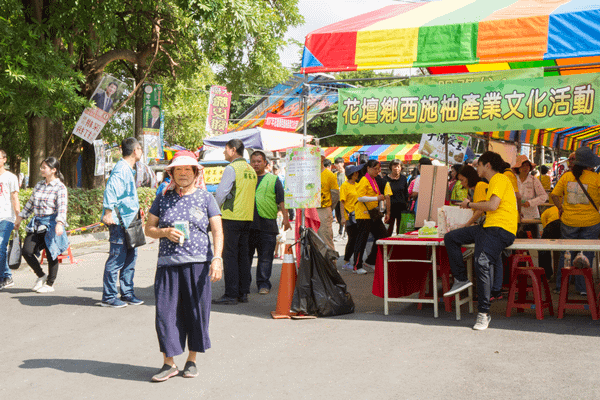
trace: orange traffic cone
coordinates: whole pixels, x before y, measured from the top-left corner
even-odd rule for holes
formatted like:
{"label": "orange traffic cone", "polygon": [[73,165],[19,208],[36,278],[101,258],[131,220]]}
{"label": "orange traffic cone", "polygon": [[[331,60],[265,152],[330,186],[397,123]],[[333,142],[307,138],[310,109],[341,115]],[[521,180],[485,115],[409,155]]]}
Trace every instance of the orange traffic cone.
{"label": "orange traffic cone", "polygon": [[289,312],[291,305],[296,282],[296,271],[292,249],[292,246],[288,244],[285,248],[284,257],[280,279],[276,309],[276,311],[271,312],[272,317],[275,319],[289,318],[296,313]]}

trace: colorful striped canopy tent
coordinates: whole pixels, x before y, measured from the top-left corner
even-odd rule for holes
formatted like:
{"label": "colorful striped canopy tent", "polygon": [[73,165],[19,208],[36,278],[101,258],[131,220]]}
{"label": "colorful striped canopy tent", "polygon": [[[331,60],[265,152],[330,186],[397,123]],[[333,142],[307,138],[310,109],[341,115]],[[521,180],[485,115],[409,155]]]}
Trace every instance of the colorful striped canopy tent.
{"label": "colorful striped canopy tent", "polygon": [[596,154],[600,154],[600,126],[594,126],[590,127],[578,127],[554,129],[536,130],[523,130],[505,131],[483,132],[476,132],[480,136],[485,136],[491,139],[539,145],[555,149],[574,151],[578,148],[584,146],[590,147]]}
{"label": "colorful striped canopy tent", "polygon": [[[427,67],[432,74],[474,72],[546,66],[558,66],[600,63],[600,4],[593,0],[439,0],[393,5],[318,29],[306,36],[301,72],[307,73],[414,67]],[[600,71],[599,66],[591,68],[550,70],[545,73],[550,75]]]}
{"label": "colorful striped canopy tent", "polygon": [[345,162],[357,162],[360,154],[366,154],[369,159],[374,159],[380,161],[390,161],[397,158],[403,162],[417,161],[422,157],[418,152],[419,144],[400,144],[396,145],[370,145],[360,146],[338,147],[324,147],[326,158],[333,162],[336,158],[340,157],[344,158]]}

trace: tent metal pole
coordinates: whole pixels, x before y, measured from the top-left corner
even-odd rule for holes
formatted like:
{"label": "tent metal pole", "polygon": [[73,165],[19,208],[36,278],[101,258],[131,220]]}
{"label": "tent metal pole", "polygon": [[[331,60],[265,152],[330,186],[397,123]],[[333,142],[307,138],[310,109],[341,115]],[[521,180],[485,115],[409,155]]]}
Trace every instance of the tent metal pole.
{"label": "tent metal pole", "polygon": [[[303,147],[306,147],[307,143],[307,127],[308,91],[309,88],[308,83],[308,74],[305,73],[303,79],[303,88],[302,92],[303,106]],[[301,219],[301,232],[303,231],[306,225],[306,213],[304,208],[301,211],[302,216]],[[299,255],[295,255],[298,261],[300,259]]]}
{"label": "tent metal pole", "polygon": [[[381,77],[377,78],[363,78],[341,79],[337,79],[319,80],[318,82],[319,84],[330,83],[372,81],[398,80],[403,79],[411,79],[410,71],[408,76]],[[576,69],[586,69],[586,67],[600,67],[600,62],[595,63],[575,64],[569,65],[557,66],[553,66],[537,67],[542,69],[545,71],[563,70]],[[450,74],[452,75],[470,75],[475,74],[472,72],[468,72],[464,73]],[[439,76],[437,75],[427,75],[430,76]]]}

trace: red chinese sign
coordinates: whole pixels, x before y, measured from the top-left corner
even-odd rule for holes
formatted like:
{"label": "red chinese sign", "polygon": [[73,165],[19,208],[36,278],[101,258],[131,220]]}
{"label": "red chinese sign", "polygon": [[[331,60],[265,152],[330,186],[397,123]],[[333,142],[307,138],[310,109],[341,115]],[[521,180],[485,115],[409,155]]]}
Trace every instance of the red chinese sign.
{"label": "red chinese sign", "polygon": [[268,113],[266,117],[265,122],[263,128],[267,129],[278,130],[282,131],[295,132],[300,124],[301,118],[297,117],[280,116],[272,113]]}
{"label": "red chinese sign", "polygon": [[210,136],[227,133],[231,99],[231,93],[227,91],[226,87],[220,86],[212,86],[211,89],[207,113],[206,130]]}

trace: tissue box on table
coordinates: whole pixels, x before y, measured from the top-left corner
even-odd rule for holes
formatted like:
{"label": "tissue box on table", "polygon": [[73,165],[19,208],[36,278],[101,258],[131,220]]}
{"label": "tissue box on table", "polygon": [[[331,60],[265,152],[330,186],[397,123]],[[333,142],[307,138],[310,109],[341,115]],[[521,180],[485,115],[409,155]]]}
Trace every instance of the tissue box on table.
{"label": "tissue box on table", "polygon": [[421,238],[426,238],[428,237],[435,238],[439,237],[438,232],[438,230],[435,225],[435,221],[424,221],[424,226],[418,230],[418,237]]}

